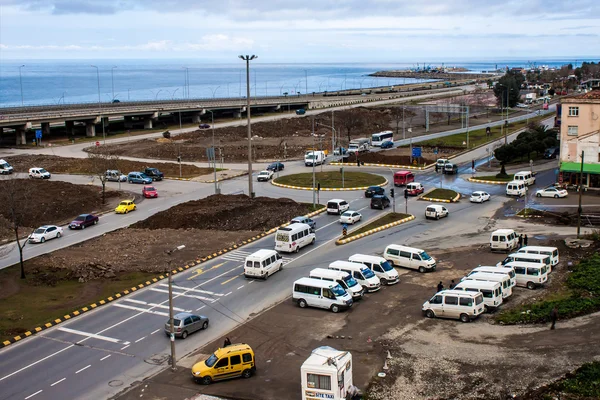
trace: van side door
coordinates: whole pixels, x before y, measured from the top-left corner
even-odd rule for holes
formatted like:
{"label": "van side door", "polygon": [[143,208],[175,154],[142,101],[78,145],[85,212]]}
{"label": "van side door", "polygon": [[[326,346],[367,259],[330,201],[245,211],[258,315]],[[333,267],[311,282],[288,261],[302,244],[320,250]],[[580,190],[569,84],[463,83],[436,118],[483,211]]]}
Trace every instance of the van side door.
{"label": "van side door", "polygon": [[390,248],[388,248],[386,252],[387,259],[391,260],[393,265],[400,265],[399,261],[399,257],[400,251],[396,249]]}
{"label": "van side door", "polygon": [[449,318],[458,318],[461,312],[459,304],[459,297],[452,295],[445,295],[444,298],[443,312],[443,316]]}
{"label": "van side door", "polygon": [[412,260],[412,256],[411,252],[405,251],[400,251],[399,260],[399,265],[406,268],[413,268],[411,258]]}
{"label": "van side door", "polygon": [[225,357],[217,361],[213,368],[214,370],[214,380],[225,379],[229,376],[230,372],[229,363],[229,357]]}

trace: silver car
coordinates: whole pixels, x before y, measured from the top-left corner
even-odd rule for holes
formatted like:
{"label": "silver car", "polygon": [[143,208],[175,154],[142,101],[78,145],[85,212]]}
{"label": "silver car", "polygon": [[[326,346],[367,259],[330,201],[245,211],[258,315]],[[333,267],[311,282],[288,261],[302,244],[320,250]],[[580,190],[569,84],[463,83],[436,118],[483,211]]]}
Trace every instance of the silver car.
{"label": "silver car", "polygon": [[[190,334],[196,331],[206,329],[209,324],[209,319],[205,316],[201,316],[185,312],[179,313],[174,316],[174,336],[184,339]],[[168,320],[164,328],[166,335],[170,337],[170,320]]]}

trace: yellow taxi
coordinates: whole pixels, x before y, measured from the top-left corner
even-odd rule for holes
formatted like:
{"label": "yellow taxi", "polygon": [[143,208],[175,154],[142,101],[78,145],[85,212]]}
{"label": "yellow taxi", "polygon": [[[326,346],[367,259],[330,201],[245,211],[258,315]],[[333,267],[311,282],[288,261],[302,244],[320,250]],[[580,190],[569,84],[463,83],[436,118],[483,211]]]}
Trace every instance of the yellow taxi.
{"label": "yellow taxi", "polygon": [[136,206],[134,202],[131,200],[122,200],[116,208],[115,211],[118,214],[125,214],[131,211],[132,211],[136,210]]}
{"label": "yellow taxi", "polygon": [[256,371],[254,353],[250,346],[241,342],[240,344],[233,344],[226,347],[217,349],[210,357],[193,365],[191,372],[195,382],[207,385],[215,381],[239,377],[250,378]]}

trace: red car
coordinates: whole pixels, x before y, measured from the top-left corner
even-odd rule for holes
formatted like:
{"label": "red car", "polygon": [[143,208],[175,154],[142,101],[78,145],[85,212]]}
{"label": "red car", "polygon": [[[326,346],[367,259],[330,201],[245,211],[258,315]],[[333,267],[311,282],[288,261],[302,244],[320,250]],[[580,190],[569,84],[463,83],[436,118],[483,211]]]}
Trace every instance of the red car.
{"label": "red car", "polygon": [[87,227],[88,226],[94,225],[98,223],[99,219],[97,216],[90,214],[81,214],[74,220],[69,224],[69,229],[83,229]]}
{"label": "red car", "polygon": [[142,190],[142,195],[146,198],[154,198],[158,197],[158,193],[155,187],[151,186],[144,186]]}

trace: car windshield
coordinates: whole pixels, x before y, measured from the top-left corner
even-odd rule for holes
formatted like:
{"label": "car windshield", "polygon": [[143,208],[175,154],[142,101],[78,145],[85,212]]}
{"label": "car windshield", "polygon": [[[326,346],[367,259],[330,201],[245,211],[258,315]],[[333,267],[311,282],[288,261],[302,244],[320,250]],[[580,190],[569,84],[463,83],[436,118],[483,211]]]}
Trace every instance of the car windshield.
{"label": "car windshield", "polygon": [[346,283],[348,287],[353,287],[359,284],[358,283],[351,275],[346,275],[343,279]]}
{"label": "car windshield", "polygon": [[265,171],[263,171],[258,174],[260,175],[269,175],[269,172]]}
{"label": "car windshield", "polygon": [[46,173],[47,171],[46,170],[42,168],[42,169],[39,170],[40,173]]}
{"label": "car windshield", "polygon": [[149,186],[145,188],[147,191],[153,191],[157,190],[153,187]]}
{"label": "car windshield", "polygon": [[472,194],[473,197],[477,197],[481,196],[481,193],[476,192]]}
{"label": "car windshield", "polygon": [[311,159],[315,158],[315,155],[311,154],[306,156],[307,159]]}
{"label": "car windshield", "polygon": [[121,206],[127,206],[128,204],[129,203],[124,201],[119,204]]}
{"label": "car windshield", "polygon": [[141,178],[147,178],[149,177],[145,174],[144,173],[140,174]]}
{"label": "car windshield", "polygon": [[426,260],[426,261],[431,259],[431,257],[424,251],[418,254],[421,256],[422,260]]}
{"label": "car windshield", "polygon": [[475,304],[478,305],[482,303],[483,301],[483,296],[479,295],[481,296],[476,296],[475,299]]}
{"label": "car windshield", "polygon": [[75,221],[85,221],[86,217],[85,215],[81,215],[77,217],[76,216]]}
{"label": "car windshield", "polygon": [[383,271],[389,271],[393,270],[393,268],[388,261],[382,261],[384,262],[380,262],[380,266],[385,270]]}
{"label": "car windshield", "polygon": [[213,367],[218,360],[217,356],[214,354],[213,354],[206,360],[205,361],[205,365],[210,368],[211,367]]}
{"label": "car windshield", "polygon": [[45,233],[46,229],[44,228],[39,228],[35,230],[34,233],[38,234],[42,234]]}
{"label": "car windshield", "polygon": [[332,287],[331,290],[334,294],[336,296],[344,296],[346,293],[344,289],[338,284],[338,285]]}
{"label": "car windshield", "polygon": [[369,269],[365,267],[361,269],[361,272],[366,279],[367,279],[371,278],[375,276],[373,272]]}
{"label": "car windshield", "polygon": [[350,212],[344,212],[342,215],[342,216],[349,217],[353,214]]}

